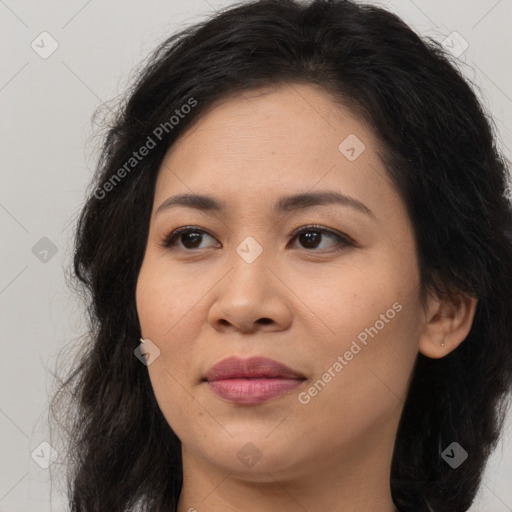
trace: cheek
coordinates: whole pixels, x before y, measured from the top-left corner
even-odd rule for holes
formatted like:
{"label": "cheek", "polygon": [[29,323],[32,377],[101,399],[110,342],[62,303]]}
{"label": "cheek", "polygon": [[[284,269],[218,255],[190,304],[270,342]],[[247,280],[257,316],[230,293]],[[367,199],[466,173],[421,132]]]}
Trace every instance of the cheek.
{"label": "cheek", "polygon": [[392,304],[413,300],[417,277],[412,261],[402,261],[376,252],[375,254],[359,260],[347,258],[339,263],[333,265],[327,273],[324,267],[299,275],[285,275],[288,282],[294,282],[293,292],[301,301],[309,309],[308,318],[308,328],[316,324],[321,338],[338,349],[340,344],[354,338],[363,331],[378,322],[378,332],[389,331],[388,324],[393,323],[395,316],[400,316]]}
{"label": "cheek", "polygon": [[143,335],[156,343],[164,345],[168,344],[168,340],[174,336],[177,329],[182,332],[185,318],[193,309],[207,291],[207,287],[198,280],[192,278],[182,271],[175,271],[167,262],[160,260],[156,260],[149,255],[142,265],[137,282],[136,295],[136,302],[138,315]]}
{"label": "cheek", "polygon": [[[323,439],[338,438],[340,442],[350,442],[356,439],[379,434],[398,412],[405,400],[409,381],[417,352],[417,340],[408,304],[389,303],[390,297],[380,307],[376,306],[363,310],[347,312],[347,316],[340,316],[338,323],[338,335],[333,343],[319,345],[314,352],[318,362],[315,373],[310,380],[309,385],[298,398],[302,408],[301,417],[313,427],[318,418],[322,419],[322,432],[318,435]],[[380,319],[382,313],[385,320]]]}
{"label": "cheek", "polygon": [[163,288],[143,267],[138,278],[136,290],[136,303],[137,311],[143,337],[148,338],[154,341],[161,336],[165,326],[162,321],[165,315],[164,312],[168,309],[167,298],[162,292]]}
{"label": "cheek", "polygon": [[330,404],[345,404],[336,408],[332,420],[352,421],[346,418],[358,418],[364,410],[368,417],[374,417],[380,409],[382,414],[397,404],[406,392],[409,377],[417,354],[420,329],[420,308],[418,280],[414,258],[388,255],[385,259],[382,255],[372,263],[347,266],[339,269],[327,278],[318,275],[309,282],[303,281],[299,293],[306,297],[308,303],[314,306],[316,324],[324,325],[323,336],[317,336],[314,352],[317,361],[313,380],[314,385],[304,397],[304,402],[310,400],[308,407],[319,412]]}
{"label": "cheek", "polygon": [[143,337],[151,340],[160,350],[159,358],[147,368],[155,384],[154,389],[158,399],[158,393],[161,389],[172,388],[174,384],[179,384],[175,392],[179,391],[179,385],[191,386],[197,378],[197,361],[194,361],[194,352],[203,326],[198,320],[202,305],[201,300],[208,291],[208,283],[189,275],[185,272],[175,272],[166,261],[151,259],[151,255],[142,265],[137,284],[136,293],[137,309]]}
{"label": "cheek", "polygon": [[190,370],[193,339],[193,334],[185,332],[191,325],[187,320],[187,314],[195,301],[190,304],[190,294],[194,295],[189,288],[186,297],[169,277],[172,273],[158,265],[151,265],[147,259],[141,268],[136,289],[136,304],[143,338],[148,338],[160,348],[160,354],[147,369],[156,400],[169,425],[182,439],[190,425],[196,424],[204,412],[196,401],[192,400],[188,390],[194,384]]}

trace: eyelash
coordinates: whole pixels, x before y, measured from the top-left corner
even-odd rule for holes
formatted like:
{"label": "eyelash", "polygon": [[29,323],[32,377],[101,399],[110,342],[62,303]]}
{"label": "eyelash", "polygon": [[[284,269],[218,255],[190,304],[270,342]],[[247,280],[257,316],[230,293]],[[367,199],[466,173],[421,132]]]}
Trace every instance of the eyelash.
{"label": "eyelash", "polygon": [[[295,229],[290,236],[294,238],[305,232],[318,232],[322,234],[330,235],[334,238],[338,240],[338,249],[322,250],[311,249],[303,248],[308,252],[336,252],[348,247],[354,247],[357,245],[353,239],[346,235],[337,232],[319,225],[309,225]],[[204,230],[195,226],[183,226],[173,231],[165,237],[160,245],[165,248],[172,250],[178,250],[184,252],[193,252],[197,249],[184,249],[176,247],[176,242],[179,236],[186,233],[206,234],[215,238]]]}

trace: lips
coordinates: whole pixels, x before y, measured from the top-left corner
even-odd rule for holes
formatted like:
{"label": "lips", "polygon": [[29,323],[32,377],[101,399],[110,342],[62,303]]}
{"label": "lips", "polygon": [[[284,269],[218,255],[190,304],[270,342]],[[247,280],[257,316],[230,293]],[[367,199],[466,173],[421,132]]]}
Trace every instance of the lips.
{"label": "lips", "polygon": [[296,379],[303,379],[304,376],[285,365],[274,360],[262,357],[253,357],[246,359],[232,357],[223,360],[212,367],[205,375],[205,380],[210,381],[243,378],[273,378]]}
{"label": "lips", "polygon": [[206,373],[203,380],[207,382],[211,390],[220,397],[231,402],[248,405],[261,403],[286,393],[296,388],[306,379],[302,374],[285,365],[274,360],[262,357],[253,357],[246,359],[232,357],[223,360],[216,364]]}

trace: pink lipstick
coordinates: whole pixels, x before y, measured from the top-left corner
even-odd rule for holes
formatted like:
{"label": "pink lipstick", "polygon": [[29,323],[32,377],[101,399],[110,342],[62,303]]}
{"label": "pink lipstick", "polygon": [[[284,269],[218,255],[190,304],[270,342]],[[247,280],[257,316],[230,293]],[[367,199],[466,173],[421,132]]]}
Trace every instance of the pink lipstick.
{"label": "pink lipstick", "polygon": [[274,360],[263,357],[253,357],[246,359],[231,357],[221,361],[212,367],[206,374],[204,378],[212,391],[222,398],[235,403],[248,405],[262,403],[284,394],[296,388],[305,380],[304,376],[285,365]]}

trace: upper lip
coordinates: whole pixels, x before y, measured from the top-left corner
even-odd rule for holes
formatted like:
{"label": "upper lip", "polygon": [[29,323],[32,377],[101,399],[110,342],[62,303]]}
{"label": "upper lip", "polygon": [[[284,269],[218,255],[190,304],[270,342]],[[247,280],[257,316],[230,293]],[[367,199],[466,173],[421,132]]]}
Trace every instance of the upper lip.
{"label": "upper lip", "polygon": [[246,359],[235,357],[230,357],[222,360],[214,365],[205,375],[204,380],[211,381],[241,378],[273,378],[304,379],[305,377],[291,368],[277,361],[264,357],[255,356]]}

